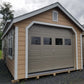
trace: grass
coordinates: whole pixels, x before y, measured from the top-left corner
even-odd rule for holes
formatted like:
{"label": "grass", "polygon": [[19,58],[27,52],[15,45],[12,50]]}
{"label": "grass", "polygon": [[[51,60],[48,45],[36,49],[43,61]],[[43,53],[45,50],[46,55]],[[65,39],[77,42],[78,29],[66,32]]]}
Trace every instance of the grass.
{"label": "grass", "polygon": [[2,57],[2,51],[0,49],[0,60]]}

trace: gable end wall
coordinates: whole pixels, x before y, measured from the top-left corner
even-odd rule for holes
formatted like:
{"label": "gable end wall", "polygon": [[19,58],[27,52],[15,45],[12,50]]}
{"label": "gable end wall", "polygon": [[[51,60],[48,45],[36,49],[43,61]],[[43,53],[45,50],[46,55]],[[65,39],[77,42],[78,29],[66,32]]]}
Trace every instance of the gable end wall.
{"label": "gable end wall", "polygon": [[[18,26],[19,30],[18,31],[18,42],[19,40],[18,45],[18,79],[26,78],[25,77],[25,40],[26,42],[25,37],[26,29],[25,28],[33,21],[38,21],[47,23],[56,24],[62,25],[71,26],[75,29],[77,33],[77,37],[79,38],[77,38],[78,44],[78,68],[81,69],[81,46],[80,39],[80,35],[82,31],[67,17],[60,9],[56,8],[52,9],[38,15],[32,17],[28,19],[26,19],[17,23],[15,23],[15,26]],[[58,11],[58,22],[56,22],[52,21],[52,11],[54,10]]]}

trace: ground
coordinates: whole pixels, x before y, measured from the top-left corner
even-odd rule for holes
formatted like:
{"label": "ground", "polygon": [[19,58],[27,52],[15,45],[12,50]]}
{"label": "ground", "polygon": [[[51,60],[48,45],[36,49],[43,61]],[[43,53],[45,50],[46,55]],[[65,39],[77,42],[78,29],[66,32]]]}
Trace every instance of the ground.
{"label": "ground", "polygon": [[[69,74],[67,73],[57,74],[55,77],[51,75],[52,76],[46,76],[42,77],[38,80],[35,78],[26,80],[22,80],[18,83],[14,83],[17,84],[84,84],[84,70],[80,71],[76,71],[72,72]],[[3,60],[0,60],[0,84],[12,84],[11,81],[13,78],[7,68]]]}

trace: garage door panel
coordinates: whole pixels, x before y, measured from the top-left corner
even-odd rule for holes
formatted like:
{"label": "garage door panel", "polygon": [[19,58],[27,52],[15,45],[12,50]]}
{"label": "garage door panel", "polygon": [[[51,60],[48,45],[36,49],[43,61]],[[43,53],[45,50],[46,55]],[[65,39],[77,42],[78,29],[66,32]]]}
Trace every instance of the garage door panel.
{"label": "garage door panel", "polygon": [[[29,29],[29,39],[28,37],[29,43],[29,49],[28,53],[29,51],[28,55],[29,53],[28,60],[28,67],[29,73],[37,72],[41,71],[50,70],[64,68],[70,67],[74,67],[74,32],[73,34],[72,30],[60,28],[51,27],[39,25],[33,25],[35,26],[31,26],[33,27]],[[63,39],[63,43],[64,43],[64,39],[71,39],[71,45],[64,45],[66,44],[60,45],[55,45],[55,39],[57,38],[61,38]],[[34,37],[32,36],[40,37],[41,39],[41,45],[32,45],[31,42],[31,37]],[[46,37],[52,38],[52,45],[44,45],[43,42],[43,38]]]}
{"label": "garage door panel", "polygon": [[[47,61],[45,60],[34,61],[34,62],[30,63],[31,66],[31,69],[33,69],[32,72],[37,72],[39,70],[39,71],[42,71],[42,70],[52,70],[52,69],[59,69],[59,68],[73,67],[73,62],[69,62],[72,61],[72,59],[69,60],[66,60],[66,59],[58,59],[58,61],[53,59],[48,59]],[[43,63],[45,63],[45,65]],[[67,65],[66,65],[67,62]],[[46,67],[48,67],[46,68]],[[60,60],[60,61],[59,61]],[[56,61],[56,62],[55,61]],[[37,65],[38,65],[38,66]],[[30,68],[30,67],[29,68]],[[29,69],[30,70],[30,69]],[[40,69],[40,70],[39,69]]]}
{"label": "garage door panel", "polygon": [[73,53],[68,51],[64,51],[60,52],[62,51],[54,52],[52,50],[52,54],[51,52],[44,51],[46,52],[39,52],[41,51],[35,52],[36,51],[28,53],[30,54],[30,57],[28,58],[32,58],[34,55],[37,59],[39,57],[43,58],[41,57],[50,57],[48,56],[52,57],[50,56],[55,57],[56,56],[57,57],[61,57],[59,56],[63,57],[65,56],[68,57],[74,57],[70,55]]}

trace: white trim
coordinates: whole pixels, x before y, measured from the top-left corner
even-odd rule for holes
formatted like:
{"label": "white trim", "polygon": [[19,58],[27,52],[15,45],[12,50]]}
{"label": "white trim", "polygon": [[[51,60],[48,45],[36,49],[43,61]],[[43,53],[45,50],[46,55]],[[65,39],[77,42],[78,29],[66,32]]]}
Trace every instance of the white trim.
{"label": "white trim", "polygon": [[75,34],[76,46],[76,69],[78,70],[79,69],[78,66],[78,44],[77,37],[77,33],[73,27],[72,26],[72,30],[73,30]]}
{"label": "white trim", "polygon": [[28,78],[28,29],[34,24],[33,23],[29,24],[26,28],[26,38],[25,45],[26,43],[25,48],[26,48],[25,55],[25,78]]}
{"label": "white trim", "polygon": [[25,55],[26,53],[25,60],[25,65],[26,63],[25,68],[25,78],[28,78],[28,74],[27,76],[28,72],[28,47],[27,49],[28,45],[28,32],[26,27],[26,42],[25,40],[26,44],[26,46],[25,44],[26,51]]}
{"label": "white trim", "polygon": [[[52,21],[58,22],[58,12],[54,10],[53,12],[52,10]],[[57,19],[55,20],[54,18],[54,16],[55,18],[54,13],[57,13]]]}
{"label": "white trim", "polygon": [[61,25],[48,23],[37,21],[32,21],[28,26],[29,29],[33,24],[37,24],[46,25],[57,27],[68,28],[69,29],[73,29],[73,31],[77,32],[72,28],[74,27],[69,26]]}
{"label": "white trim", "polygon": [[27,18],[29,18],[36,15],[51,9],[57,7],[58,7],[72,20],[77,26],[78,24],[78,27],[84,31],[84,29],[82,25],[68,12],[60,3],[56,2],[56,3],[50,5],[35,11],[22,15],[15,18],[14,18],[9,27],[9,29],[7,29],[7,30],[4,34],[1,39],[2,39],[11,27],[13,23],[16,23],[23,20]]}
{"label": "white trim", "polygon": [[81,69],[83,69],[83,59],[82,48],[82,34],[80,34],[80,38],[81,48]]}
{"label": "white trim", "polygon": [[15,58],[14,56],[15,60],[14,58],[15,62],[14,60],[15,65],[14,74],[14,80],[17,80],[18,78],[18,27],[15,27]]}
{"label": "white trim", "polygon": [[25,78],[28,78],[28,29],[34,24],[38,24],[52,26],[61,28],[65,28],[72,29],[75,34],[76,46],[76,68],[78,71],[78,52],[77,39],[77,33],[73,27],[69,26],[60,25],[48,23],[41,22],[35,21],[31,22],[26,28],[26,47],[25,58],[26,62],[24,63],[26,63],[25,68]]}

